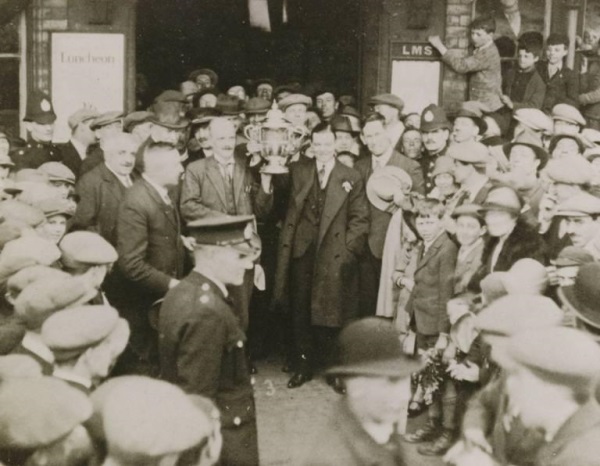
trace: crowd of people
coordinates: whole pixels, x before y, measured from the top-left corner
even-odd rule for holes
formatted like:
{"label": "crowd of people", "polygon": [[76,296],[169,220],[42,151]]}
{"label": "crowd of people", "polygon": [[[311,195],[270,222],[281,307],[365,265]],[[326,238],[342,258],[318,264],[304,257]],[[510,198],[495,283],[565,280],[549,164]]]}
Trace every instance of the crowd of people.
{"label": "crowd of people", "polygon": [[[0,463],[8,465],[259,465],[256,414],[251,376],[256,362],[269,351],[280,351],[292,390],[323,374],[341,398],[307,456],[305,465],[408,464],[403,449],[415,442],[421,455],[438,456],[455,465],[600,466],[600,304],[600,137],[594,69],[580,75],[565,65],[569,42],[561,35],[521,34],[515,63],[502,63],[493,40],[494,20],[476,17],[471,26],[472,54],[464,57],[447,50],[438,36],[429,39],[449,68],[469,75],[469,97],[451,118],[443,107],[431,103],[420,113],[405,113],[403,98],[389,93],[369,97],[362,113],[355,98],[326,88],[258,79],[249,87],[237,82],[220,92],[218,75],[211,69],[198,69],[176,90],[164,90],[149,107],[126,114],[83,107],[68,118],[72,138],[65,144],[52,143],[56,117],[50,96],[38,91],[29,95],[25,120],[28,142],[0,133],[0,304]],[[289,140],[280,146],[289,158],[286,173],[273,174],[256,130],[273,118],[284,119]],[[415,429],[405,418],[423,421]]]}

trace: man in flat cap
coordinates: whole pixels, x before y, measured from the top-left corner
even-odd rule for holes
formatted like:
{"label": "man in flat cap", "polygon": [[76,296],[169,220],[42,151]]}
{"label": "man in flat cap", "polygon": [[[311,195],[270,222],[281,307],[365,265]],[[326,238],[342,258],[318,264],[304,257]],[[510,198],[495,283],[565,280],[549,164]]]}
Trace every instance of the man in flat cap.
{"label": "man in flat cap", "polygon": [[57,117],[55,113],[49,96],[43,92],[37,91],[31,94],[27,100],[27,109],[26,114],[23,120],[29,135],[27,146],[22,149],[18,150],[14,156],[17,171],[24,168],[37,168],[42,164],[49,161],[62,161],[62,155],[60,149],[52,143],[54,132],[54,125]]}
{"label": "man in flat cap", "polygon": [[72,229],[83,229],[99,233],[111,244],[116,247],[117,243],[116,227],[119,207],[128,189],[132,186],[134,178],[135,155],[141,142],[132,134],[117,132],[106,137],[104,144],[104,162],[95,167],[79,179],[76,189],[80,199],[72,223]]}
{"label": "man in flat cap", "polygon": [[[386,167],[397,167],[408,173],[412,181],[412,190],[417,193],[424,194],[424,183],[421,169],[417,161],[412,160],[396,151],[385,128],[385,121],[382,115],[375,113],[366,118],[362,130],[362,139],[367,147],[370,156],[360,158],[354,168],[361,174],[365,187],[372,174]],[[368,248],[359,256],[359,281],[361,301],[361,315],[366,316],[375,315],[381,270],[381,263],[386,233],[393,211],[383,211],[369,203],[369,232],[367,240]]]}
{"label": "man in flat cap", "polygon": [[71,131],[71,138],[68,142],[60,146],[63,158],[62,162],[78,177],[82,162],[87,157],[89,149],[96,141],[96,137],[95,133],[90,126],[92,122],[99,114],[96,110],[87,107],[83,107],[72,114],[68,119],[68,124]]}
{"label": "man in flat cap", "polygon": [[582,248],[594,256],[595,260],[600,260],[600,199],[586,192],[582,192],[566,200],[558,205],[556,209],[555,215],[564,219],[565,231],[571,242],[575,246]]}
{"label": "man in flat cap", "polygon": [[239,286],[243,284],[246,271],[252,268],[259,252],[251,243],[253,216],[222,216],[202,218],[188,223],[189,232],[195,240],[194,249],[195,266],[193,271],[166,295],[159,314],[159,347],[161,374],[162,378],[178,385],[187,392],[208,397],[215,401],[222,414],[223,452],[221,459],[223,466],[255,466],[259,465],[254,397],[248,369],[246,351],[246,337],[231,303],[228,298],[227,286]]}
{"label": "man in flat cap", "polygon": [[135,135],[140,141],[144,141],[150,137],[152,123],[150,119],[153,115],[153,113],[146,111],[136,111],[128,114],[123,121],[123,131]]}
{"label": "man in flat cap", "polygon": [[557,466],[561,465],[584,466],[600,466],[600,408],[594,394],[600,371],[600,348],[590,335],[575,329],[563,328],[546,328],[515,335],[507,344],[507,359],[504,365],[508,372],[506,387],[510,403],[525,426],[530,429],[538,429],[543,433],[545,442],[537,452],[533,465],[538,466]]}
{"label": "man in flat cap", "polygon": [[112,133],[121,132],[123,128],[123,112],[119,111],[109,111],[99,115],[90,123],[90,127],[94,132],[98,142],[90,146],[87,157],[82,162],[78,175],[81,176],[100,164],[103,160],[104,151],[102,147],[103,141],[109,137]]}
{"label": "man in flat cap", "polygon": [[434,163],[437,158],[444,155],[448,146],[452,125],[448,119],[445,110],[437,105],[431,104],[424,109],[421,115],[420,129],[423,139],[424,152],[419,161],[425,178],[426,188],[428,194],[434,187],[433,179],[432,175]]}
{"label": "man in flat cap", "polygon": [[578,134],[586,125],[586,121],[580,111],[575,107],[566,103],[560,103],[553,106],[551,115],[554,125],[554,135],[565,134]]}
{"label": "man in flat cap", "polygon": [[476,101],[468,101],[462,103],[455,117],[452,133],[452,140],[455,142],[475,142],[479,140],[487,130],[487,124],[483,117],[483,112],[488,110],[484,103]]}
{"label": "man in flat cap", "polygon": [[[289,321],[295,339],[289,343],[295,359],[293,367],[294,374],[288,383],[289,388],[299,387],[311,379],[318,363],[324,362],[328,357],[328,349],[340,328],[347,322],[358,315],[357,270],[358,257],[363,252],[369,228],[369,214],[363,179],[359,173],[335,160],[335,136],[329,123],[321,123],[313,129],[311,140],[316,159],[306,159],[292,165],[290,174],[291,182],[290,201],[280,240],[274,295],[274,304],[290,310]],[[313,345],[313,334],[319,341],[322,348],[319,352]]]}
{"label": "man in flat cap", "polygon": [[127,356],[123,358],[123,371],[144,372],[153,371],[155,362],[156,335],[148,320],[148,314],[152,304],[163,297],[169,289],[177,285],[184,273],[185,253],[179,214],[169,190],[177,186],[183,169],[181,165],[178,151],[171,144],[151,143],[145,147],[138,160],[142,175],[127,192],[119,209],[117,228],[118,271],[125,277],[123,281],[123,294],[111,295],[112,303],[130,323],[131,335]]}
{"label": "man in flat cap", "polygon": [[297,93],[295,94],[291,94],[285,97],[278,102],[278,106],[284,113],[286,120],[298,127],[305,127],[307,120],[307,111],[312,105],[312,99],[308,96]]}
{"label": "man in flat cap", "polygon": [[391,323],[379,318],[371,317],[351,323],[340,333],[339,342],[341,363],[327,371],[327,375],[339,377],[345,386],[345,395],[336,405],[328,423],[314,440],[302,464],[306,466],[356,466],[368,464],[401,465],[407,462],[395,427],[403,412],[404,402],[409,396],[410,374],[419,370],[420,363],[404,354],[399,338]]}
{"label": "man in flat cap", "polygon": [[396,150],[400,151],[399,140],[405,129],[404,125],[400,119],[404,108],[404,101],[399,97],[393,94],[378,94],[369,99],[369,103],[373,108],[374,111],[382,115],[385,120],[384,125],[387,133],[392,145]]}

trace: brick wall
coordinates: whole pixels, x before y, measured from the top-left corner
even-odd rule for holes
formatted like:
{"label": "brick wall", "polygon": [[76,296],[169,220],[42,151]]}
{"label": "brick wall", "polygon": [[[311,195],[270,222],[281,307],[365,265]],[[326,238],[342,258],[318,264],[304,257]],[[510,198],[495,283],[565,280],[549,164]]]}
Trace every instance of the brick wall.
{"label": "brick wall", "polygon": [[[445,44],[450,50],[455,51],[463,56],[468,54],[469,40],[469,25],[472,19],[472,0],[447,0],[447,4]],[[467,87],[467,81],[465,76],[457,74],[448,67],[444,65],[443,84],[443,106],[450,112],[454,111],[466,97]]]}
{"label": "brick wall", "polygon": [[50,31],[63,31],[68,29],[68,0],[34,0],[29,8],[28,15],[28,34],[31,39],[28,42],[28,50],[30,77],[30,89],[40,89],[46,92],[50,91]]}

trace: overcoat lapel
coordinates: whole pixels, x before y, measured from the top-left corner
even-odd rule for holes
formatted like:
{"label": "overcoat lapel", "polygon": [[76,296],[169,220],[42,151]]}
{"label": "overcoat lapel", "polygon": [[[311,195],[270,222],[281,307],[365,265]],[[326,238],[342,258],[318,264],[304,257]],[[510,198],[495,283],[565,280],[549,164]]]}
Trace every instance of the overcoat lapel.
{"label": "overcoat lapel", "polygon": [[163,201],[158,193],[149,183],[144,180],[144,184],[145,188],[149,195],[152,199],[157,205],[159,209],[166,217],[177,232],[179,231],[178,219],[178,215],[173,205],[169,206]]}
{"label": "overcoat lapel", "polygon": [[[213,157],[207,158],[207,177],[213,185],[216,192],[221,202],[224,209],[227,209],[227,205],[224,181],[219,168],[218,163]],[[234,175],[235,173],[235,167],[234,169]],[[235,185],[235,179],[234,181],[234,187]]]}
{"label": "overcoat lapel", "polygon": [[318,245],[320,245],[331,223],[342,206],[347,197],[348,194],[344,188],[344,181],[342,178],[342,170],[340,169],[339,162],[336,161],[329,178],[326,189],[325,201],[321,217],[319,231]]}

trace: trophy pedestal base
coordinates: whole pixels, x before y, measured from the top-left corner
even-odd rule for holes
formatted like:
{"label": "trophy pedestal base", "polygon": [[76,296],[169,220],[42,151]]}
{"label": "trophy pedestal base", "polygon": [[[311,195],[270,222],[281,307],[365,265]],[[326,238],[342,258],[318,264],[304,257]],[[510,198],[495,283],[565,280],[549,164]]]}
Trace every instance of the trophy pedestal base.
{"label": "trophy pedestal base", "polygon": [[273,175],[288,174],[289,172],[289,168],[285,166],[276,164],[267,164],[260,168],[260,173],[268,174]]}

